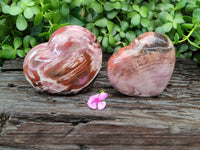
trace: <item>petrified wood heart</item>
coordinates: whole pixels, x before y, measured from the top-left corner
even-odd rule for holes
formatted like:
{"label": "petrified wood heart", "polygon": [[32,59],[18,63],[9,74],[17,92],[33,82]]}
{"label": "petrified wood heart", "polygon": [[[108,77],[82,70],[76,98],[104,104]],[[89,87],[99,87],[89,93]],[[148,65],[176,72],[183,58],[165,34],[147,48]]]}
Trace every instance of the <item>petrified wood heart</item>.
{"label": "petrified wood heart", "polygon": [[116,51],[110,58],[108,62],[107,69],[107,74],[110,81],[114,88],[120,92],[127,95],[134,96],[143,96],[141,97],[156,96],[161,94],[166,87],[170,79],[174,69],[175,61],[175,50],[173,45],[171,41],[165,36],[159,33],[152,32],[148,32],[139,36],[128,46],[122,48]]}
{"label": "petrified wood heart", "polygon": [[102,54],[101,47],[94,34],[85,28],[78,26],[74,25],[70,25],[61,28],[56,31],[51,37],[48,43],[43,43],[38,45],[31,49],[27,55],[24,60],[23,68],[26,78],[32,86],[41,91],[46,91],[51,93],[73,94],[80,91],[89,85],[94,79],[98,73],[100,69],[102,62]]}

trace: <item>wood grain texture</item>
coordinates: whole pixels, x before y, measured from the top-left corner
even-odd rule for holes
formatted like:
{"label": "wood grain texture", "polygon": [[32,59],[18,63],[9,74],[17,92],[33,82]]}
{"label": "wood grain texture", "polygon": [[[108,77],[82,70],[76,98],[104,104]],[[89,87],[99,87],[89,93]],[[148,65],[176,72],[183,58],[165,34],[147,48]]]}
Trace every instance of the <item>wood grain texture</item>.
{"label": "wood grain texture", "polygon": [[[28,83],[25,78],[22,71],[22,60],[18,59],[13,61],[7,61],[2,68],[3,72],[0,73],[0,149],[12,150],[19,149],[41,149],[47,150],[51,149],[60,150],[76,150],[99,149],[106,150],[111,149],[115,150],[126,149],[170,150],[179,149],[185,150],[190,149],[199,149],[200,145],[200,71],[193,61],[182,59],[177,59],[175,70],[169,84],[163,93],[157,97],[147,98],[130,97],[121,94],[114,89],[109,82],[106,75],[106,66],[109,55],[104,55],[104,60],[102,69],[94,82],[86,92],[72,96],[58,95],[43,93],[39,93],[32,88]],[[86,103],[89,97],[102,89],[106,91],[109,95],[107,99],[107,107],[102,111],[92,110],[88,108]]]}

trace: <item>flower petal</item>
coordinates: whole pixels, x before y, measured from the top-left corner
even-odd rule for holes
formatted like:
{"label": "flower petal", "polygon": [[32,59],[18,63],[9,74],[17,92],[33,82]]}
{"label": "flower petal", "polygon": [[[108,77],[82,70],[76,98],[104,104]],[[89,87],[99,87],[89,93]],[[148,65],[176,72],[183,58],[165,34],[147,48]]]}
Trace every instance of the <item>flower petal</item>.
{"label": "flower petal", "polygon": [[106,104],[106,102],[104,101],[100,102],[98,104],[98,110],[103,110],[105,108]]}
{"label": "flower petal", "polygon": [[97,99],[99,96],[99,94],[95,94],[97,95],[93,95],[89,97],[87,104],[89,103],[93,103],[95,99]]}
{"label": "flower petal", "polygon": [[101,94],[100,92],[98,99],[99,97],[100,102],[101,101],[107,98],[108,94],[104,92],[103,92]]}
{"label": "flower petal", "polygon": [[87,103],[89,108],[94,109],[98,108],[97,107],[97,104],[95,103]]}

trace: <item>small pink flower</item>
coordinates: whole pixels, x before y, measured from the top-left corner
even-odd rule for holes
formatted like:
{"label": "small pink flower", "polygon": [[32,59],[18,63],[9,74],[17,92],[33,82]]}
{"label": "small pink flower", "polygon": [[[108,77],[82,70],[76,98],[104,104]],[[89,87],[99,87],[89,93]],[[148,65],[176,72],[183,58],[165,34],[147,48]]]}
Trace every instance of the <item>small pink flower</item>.
{"label": "small pink flower", "polygon": [[103,110],[105,108],[106,104],[105,98],[106,99],[108,95],[108,94],[103,91],[98,94],[90,96],[87,103],[88,105],[88,107],[92,108],[90,109],[94,109],[98,108],[98,110]]}

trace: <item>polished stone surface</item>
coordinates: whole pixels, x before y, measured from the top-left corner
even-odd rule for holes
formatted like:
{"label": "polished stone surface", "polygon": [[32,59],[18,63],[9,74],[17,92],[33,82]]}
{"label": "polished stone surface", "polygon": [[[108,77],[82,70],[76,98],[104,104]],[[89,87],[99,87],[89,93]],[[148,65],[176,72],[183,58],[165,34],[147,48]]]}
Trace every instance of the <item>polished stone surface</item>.
{"label": "polished stone surface", "polygon": [[140,96],[145,97],[152,96],[156,96],[162,93],[169,81],[173,72],[175,63],[175,50],[173,45],[171,41],[165,36],[159,33],[152,32],[148,32],[139,36],[128,46],[122,48],[116,51],[110,58],[108,62],[107,69],[107,73],[109,80],[115,89],[122,93],[126,95],[133,96]]}
{"label": "polished stone surface", "polygon": [[61,28],[56,31],[51,37],[47,43],[43,43],[36,46],[28,53],[24,60],[23,68],[26,78],[33,87],[40,91],[45,91],[51,93],[73,94],[79,92],[90,84],[94,79],[98,73],[100,69],[102,62],[102,54],[101,47],[99,43],[94,34],[85,28],[78,26],[74,25],[70,25]]}

